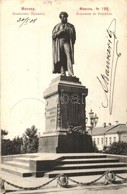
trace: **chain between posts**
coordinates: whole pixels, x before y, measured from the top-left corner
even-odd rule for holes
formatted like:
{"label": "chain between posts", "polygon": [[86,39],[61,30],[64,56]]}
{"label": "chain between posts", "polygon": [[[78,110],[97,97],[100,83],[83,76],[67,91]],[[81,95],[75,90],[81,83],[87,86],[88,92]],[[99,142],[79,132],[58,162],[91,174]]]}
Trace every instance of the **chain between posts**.
{"label": "chain between posts", "polygon": [[122,177],[114,173],[109,171],[108,169],[105,173],[98,178],[90,182],[86,183],[80,182],[73,179],[63,174],[60,174],[54,177],[54,178],[47,182],[43,184],[36,187],[25,187],[19,186],[9,182],[10,181],[7,181],[3,179],[1,181],[1,189],[5,190],[4,194],[5,193],[7,192],[5,188],[5,183],[7,183],[7,184],[19,189],[24,190],[36,190],[40,189],[45,186],[49,184],[55,180],[57,179],[57,185],[60,185],[62,187],[67,187],[69,183],[69,181],[70,181],[77,184],[78,185],[86,186],[91,185],[95,183],[101,179],[103,177],[105,177],[105,180],[103,184],[105,185],[110,184],[115,184],[116,178],[117,176],[118,178],[123,180],[123,182],[126,182],[127,180],[127,178]]}
{"label": "chain between posts", "polygon": [[[16,185],[7,181],[3,179],[2,178],[3,184],[6,183],[9,185],[19,189],[26,190],[36,190],[40,189],[45,186],[49,184],[55,180],[59,175],[58,175],[51,180],[39,186],[35,187],[24,187]],[[3,188],[4,189],[5,189],[4,185]]]}

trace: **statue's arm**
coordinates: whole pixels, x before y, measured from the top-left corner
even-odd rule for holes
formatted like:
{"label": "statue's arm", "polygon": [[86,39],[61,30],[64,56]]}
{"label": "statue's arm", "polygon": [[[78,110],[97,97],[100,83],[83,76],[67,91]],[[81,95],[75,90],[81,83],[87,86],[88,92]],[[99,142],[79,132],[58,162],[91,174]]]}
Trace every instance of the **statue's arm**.
{"label": "statue's arm", "polygon": [[73,27],[73,44],[75,44],[76,38],[76,33],[74,25]]}
{"label": "statue's arm", "polygon": [[66,31],[64,30],[66,29],[56,30],[56,26],[53,30],[52,35],[53,40],[54,39],[59,38],[62,33]]}

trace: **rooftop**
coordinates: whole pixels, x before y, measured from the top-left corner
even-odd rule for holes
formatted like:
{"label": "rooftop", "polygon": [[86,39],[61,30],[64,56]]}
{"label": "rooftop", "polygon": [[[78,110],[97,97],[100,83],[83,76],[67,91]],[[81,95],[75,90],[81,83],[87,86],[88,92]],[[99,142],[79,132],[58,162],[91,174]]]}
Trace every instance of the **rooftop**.
{"label": "rooftop", "polygon": [[125,133],[127,133],[127,125],[125,124],[119,124],[117,125],[110,125],[103,127],[97,127],[92,130],[92,134],[93,136],[96,135],[104,135],[105,133],[108,134]]}

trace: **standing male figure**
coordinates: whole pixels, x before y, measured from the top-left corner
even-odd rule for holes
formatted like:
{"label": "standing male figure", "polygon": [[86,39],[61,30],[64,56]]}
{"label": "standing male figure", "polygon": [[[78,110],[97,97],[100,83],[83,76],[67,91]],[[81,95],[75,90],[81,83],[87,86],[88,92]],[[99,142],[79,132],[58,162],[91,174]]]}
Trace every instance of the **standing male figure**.
{"label": "standing male figure", "polygon": [[54,28],[52,33],[53,45],[53,73],[61,73],[61,75],[66,75],[66,71],[68,71],[68,75],[71,76],[75,75],[74,74],[73,70],[74,58],[74,46],[76,38],[76,36],[75,29],[73,25],[67,22],[67,19],[68,15],[66,12],[62,12],[59,14],[60,20],[61,18],[61,23],[57,24]]}

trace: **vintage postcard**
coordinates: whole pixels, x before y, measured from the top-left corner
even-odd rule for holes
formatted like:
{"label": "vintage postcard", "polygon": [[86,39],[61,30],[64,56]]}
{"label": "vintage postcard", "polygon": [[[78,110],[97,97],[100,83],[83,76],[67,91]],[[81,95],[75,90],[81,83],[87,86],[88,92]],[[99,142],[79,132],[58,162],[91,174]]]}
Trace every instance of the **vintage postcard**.
{"label": "vintage postcard", "polygon": [[[38,129],[38,133],[40,138],[47,132],[65,131],[71,126],[79,130],[83,128],[88,131],[90,124],[89,114],[91,109],[96,116],[97,120],[96,126],[100,127],[104,126],[120,124],[127,126],[127,0],[31,0],[1,0],[0,5],[0,13],[1,17],[0,22],[0,40],[1,54],[0,58],[1,66],[1,129],[8,132],[6,138],[11,140],[18,137],[22,137],[26,129],[34,125]],[[45,140],[38,149],[42,152],[51,149],[55,140]],[[62,103],[59,121],[58,117],[58,105],[59,91],[56,92],[56,84],[59,80],[61,89]],[[50,147],[43,149],[44,144],[50,141]],[[66,86],[70,80],[70,91]],[[56,150],[68,150],[62,147]],[[66,94],[71,91],[71,95]],[[73,107],[69,103],[75,104]],[[86,118],[88,118],[88,122],[86,124]],[[70,145],[67,141],[65,145]],[[73,83],[77,89],[74,89]],[[70,148],[71,152],[74,148]],[[82,152],[80,148],[78,152]],[[52,193],[51,189],[48,193]]]}

